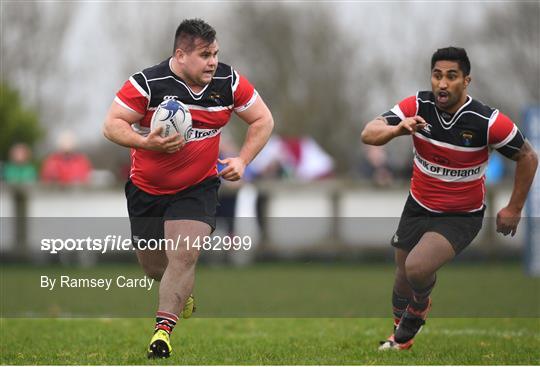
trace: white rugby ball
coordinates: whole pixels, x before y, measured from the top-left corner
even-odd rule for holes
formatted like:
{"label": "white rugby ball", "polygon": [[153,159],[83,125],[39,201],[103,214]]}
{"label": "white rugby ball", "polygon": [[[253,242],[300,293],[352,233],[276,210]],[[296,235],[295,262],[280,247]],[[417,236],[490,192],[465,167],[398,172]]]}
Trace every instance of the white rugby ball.
{"label": "white rugby ball", "polygon": [[151,121],[151,132],[161,126],[162,126],[161,137],[167,137],[176,133],[179,133],[185,140],[187,142],[189,138],[192,127],[192,118],[189,109],[182,102],[172,99],[164,101],[158,106],[153,115]]}

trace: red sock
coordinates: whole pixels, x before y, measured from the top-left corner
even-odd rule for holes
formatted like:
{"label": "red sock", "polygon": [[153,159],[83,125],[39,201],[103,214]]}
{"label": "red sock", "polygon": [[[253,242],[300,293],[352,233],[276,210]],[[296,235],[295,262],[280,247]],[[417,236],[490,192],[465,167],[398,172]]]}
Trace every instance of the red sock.
{"label": "red sock", "polygon": [[178,316],[172,313],[167,312],[163,311],[158,311],[156,315],[156,318],[155,331],[159,330],[163,330],[167,332],[169,334],[171,334],[178,320]]}

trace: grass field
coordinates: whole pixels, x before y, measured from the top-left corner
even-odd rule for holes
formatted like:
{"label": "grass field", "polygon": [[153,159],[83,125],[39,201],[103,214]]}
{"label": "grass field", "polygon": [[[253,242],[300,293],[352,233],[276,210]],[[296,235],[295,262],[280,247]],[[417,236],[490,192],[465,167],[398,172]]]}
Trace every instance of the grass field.
{"label": "grass field", "polygon": [[114,264],[85,269],[70,267],[2,266],[0,270],[0,364],[58,364],[189,364],[196,365],[323,364],[405,364],[409,365],[426,364],[515,364],[536,365],[540,363],[540,280],[525,276],[519,264],[475,264],[451,265],[440,272],[438,285],[434,293],[434,307],[427,324],[410,352],[377,352],[378,342],[391,332],[389,297],[393,273],[391,264],[266,264],[243,268],[200,266],[197,272],[196,295],[198,311],[192,319],[180,323],[173,335],[173,356],[167,361],[147,361],[144,350],[152,332],[157,290],[129,290],[63,289],[48,291],[39,287],[39,278],[44,274],[51,277],[67,274],[73,277],[113,277],[119,274],[140,278],[141,272],[137,266]]}
{"label": "grass field", "polygon": [[[201,266],[197,269],[195,293],[199,306],[197,317],[260,317],[264,318],[279,317],[324,317],[328,318],[343,317],[388,317],[394,269],[392,264],[345,264],[291,263],[287,264],[263,264],[242,268],[226,266]],[[1,317],[114,317],[131,318],[146,317],[154,313],[158,290],[157,282],[150,290],[139,288],[120,288],[112,286],[110,290],[94,288],[56,288],[52,290],[40,287],[40,278],[45,275],[57,279],[63,274],[75,278],[113,278],[120,276],[140,279],[143,275],[142,270],[135,264],[108,264],[89,268],[50,266],[2,266],[0,270],[0,286],[2,293],[0,300]],[[434,301],[432,317],[482,317],[533,318],[540,317],[540,279],[525,276],[520,264],[486,264],[472,263],[447,266],[438,273],[437,285],[433,293]]]}
{"label": "grass field", "polygon": [[281,364],[322,365],[368,365],[375,364],[408,365],[429,364],[458,365],[479,364],[483,365],[512,364],[537,365],[540,360],[540,327],[538,319],[432,319],[417,338],[415,346],[409,351],[376,351],[377,342],[389,332],[389,319],[228,319],[199,319],[195,318],[181,323],[173,333],[173,355],[168,361],[150,361],[146,359],[144,350],[152,327],[152,319],[23,319],[2,319],[1,336],[2,351],[0,363],[25,365],[40,364],[52,365],[57,364],[132,364],[246,365]]}

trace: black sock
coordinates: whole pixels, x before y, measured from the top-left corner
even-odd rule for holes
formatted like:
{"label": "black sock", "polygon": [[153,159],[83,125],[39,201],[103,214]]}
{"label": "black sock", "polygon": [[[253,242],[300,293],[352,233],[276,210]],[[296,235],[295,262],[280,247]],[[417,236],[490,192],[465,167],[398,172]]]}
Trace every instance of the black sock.
{"label": "black sock", "polygon": [[393,313],[394,319],[395,321],[401,319],[401,317],[404,311],[405,311],[411,300],[396,293],[395,289],[392,294],[392,299]]}
{"label": "black sock", "polygon": [[413,291],[413,295],[412,299],[410,303],[411,307],[416,310],[424,310],[428,307],[429,297],[435,285],[436,281],[436,275],[433,281],[429,286],[423,288],[417,289],[419,288],[412,287]]}

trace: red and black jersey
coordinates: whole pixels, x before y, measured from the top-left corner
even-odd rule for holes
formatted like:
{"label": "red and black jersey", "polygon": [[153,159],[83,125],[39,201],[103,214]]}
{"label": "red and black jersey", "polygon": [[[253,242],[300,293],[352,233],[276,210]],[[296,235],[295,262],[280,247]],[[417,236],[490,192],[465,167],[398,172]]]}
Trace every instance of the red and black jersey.
{"label": "red and black jersey", "polygon": [[167,99],[176,99],[187,105],[192,115],[193,129],[190,140],[180,151],[171,154],[139,149],[132,149],[130,178],[137,187],[151,194],[173,194],[196,184],[217,173],[216,165],[219,152],[220,133],[223,126],[227,124],[233,111],[240,112],[250,107],[257,99],[257,92],[245,77],[241,76],[230,66],[220,63],[212,80],[200,93],[194,93],[181,78],[172,72],[169,58],[159,64],[146,69],[131,76],[117,93],[115,101],[126,108],[144,115],[138,123],[131,125],[134,131],[145,136],[150,132],[150,123],[154,112],[159,104]]}
{"label": "red and black jersey", "polygon": [[417,115],[422,117],[427,122],[427,126],[413,134],[413,144],[414,162],[411,183],[411,195],[421,205],[427,209],[436,212],[471,212],[482,210],[485,205],[485,172],[490,151],[494,148],[509,158],[518,151],[524,143],[524,137],[513,122],[506,116],[498,111],[468,96],[464,105],[455,114],[450,114],[436,107],[434,94],[429,91],[423,91],[405,99],[396,105],[389,111],[382,115],[392,125],[397,125],[403,119]]}

